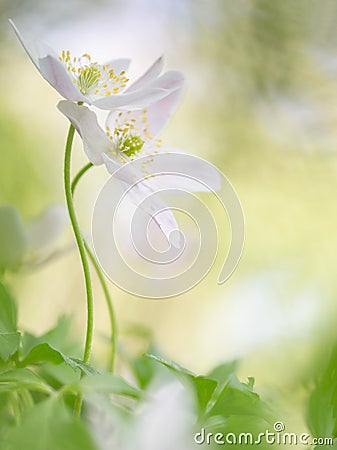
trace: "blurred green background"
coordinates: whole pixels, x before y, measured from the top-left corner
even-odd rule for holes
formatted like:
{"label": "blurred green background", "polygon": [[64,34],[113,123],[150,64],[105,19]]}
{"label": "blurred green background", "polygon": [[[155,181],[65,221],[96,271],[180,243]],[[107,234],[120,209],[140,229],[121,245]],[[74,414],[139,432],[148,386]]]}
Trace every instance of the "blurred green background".
{"label": "blurred green background", "polygon": [[[258,390],[274,398],[284,416],[295,425],[303,428],[306,382],[320,365],[319,355],[325,353],[336,338],[336,300],[337,286],[335,272],[337,215],[335,211],[337,130],[337,5],[335,1],[303,0],[183,0],[63,1],[1,1],[0,5],[1,31],[0,116],[1,165],[0,170],[0,203],[15,205],[27,221],[50,203],[64,201],[62,174],[63,149],[68,124],[55,107],[60,97],[39,75],[24,53],[7,22],[10,16],[28,38],[41,37],[59,51],[65,48],[78,53],[88,52],[101,60],[124,56],[132,57],[134,74],[144,69],[162,52],[166,57],[166,67],[180,70],[186,74],[188,85],[181,106],[165,132],[165,142],[207,159],[218,166],[230,180],[240,197],[246,217],[246,242],[243,257],[234,275],[221,287],[215,283],[221,263],[221,252],[212,273],[197,287],[176,299],[152,301],[130,296],[111,285],[122,341],[125,347],[134,346],[126,331],[135,323],[149,327],[165,355],[198,372],[204,372],[221,361],[240,359],[240,377],[256,376]],[[20,323],[35,333],[45,331],[63,312],[74,315],[74,334],[84,338],[85,305],[82,273],[77,252],[72,252],[34,272],[9,276],[20,303]],[[98,168],[83,180],[78,190],[77,205],[83,229],[89,233],[92,205],[107,175],[103,168]],[[96,285],[95,359],[99,363],[106,355],[105,337],[108,333],[108,319],[100,287]],[[78,139],[73,166],[79,169],[86,161]],[[70,230],[63,242],[72,242]]]}

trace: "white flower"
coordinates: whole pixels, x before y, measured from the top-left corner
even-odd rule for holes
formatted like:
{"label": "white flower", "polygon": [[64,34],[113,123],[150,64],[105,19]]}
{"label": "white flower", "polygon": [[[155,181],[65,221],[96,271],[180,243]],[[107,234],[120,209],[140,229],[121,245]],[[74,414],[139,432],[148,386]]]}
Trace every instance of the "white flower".
{"label": "white flower", "polygon": [[55,244],[68,222],[68,218],[66,208],[60,205],[52,205],[45,209],[40,216],[35,218],[27,224],[23,224],[22,220],[18,211],[12,206],[8,205],[0,206],[0,271],[5,270],[16,270],[41,264],[58,253],[54,250]]}
{"label": "white flower", "polygon": [[[152,218],[173,246],[180,247],[180,235],[171,232],[179,229],[173,213],[158,196],[153,196],[151,202],[144,202],[145,198],[163,188],[180,188],[191,192],[204,190],[201,184],[196,182],[190,177],[173,176],[165,177],[156,177],[151,171],[155,156],[158,152],[172,150],[164,147],[158,137],[175,108],[181,96],[182,88],[180,87],[162,99],[151,105],[146,109],[135,111],[114,111],[109,113],[106,123],[106,132],[101,128],[97,121],[96,115],[86,107],[77,105],[68,101],[61,101],[58,105],[59,110],[69,119],[82,138],[85,151],[90,161],[95,165],[105,164],[109,172],[121,178],[120,181],[128,186],[132,186],[127,195],[130,201],[137,205],[141,204],[146,214]],[[204,189],[208,191],[210,186],[217,190],[220,184],[218,174],[215,170],[209,172],[209,180],[208,187]],[[132,164],[128,170],[118,171],[125,164],[133,161],[142,156],[149,156],[142,166],[137,168]],[[199,159],[195,158],[193,170],[197,175],[200,170],[204,170],[204,166]],[[158,214],[154,215],[154,211],[162,211]]]}
{"label": "white flower", "polygon": [[126,72],[130,63],[130,59],[116,59],[101,65],[85,53],[81,57],[72,56],[69,51],[63,51],[58,56],[47,44],[38,41],[35,46],[37,51],[31,50],[12,21],[9,20],[19,40],[32,62],[44,78],[66,99],[77,102],[81,102],[96,106],[102,109],[111,110],[115,108],[128,108],[136,109],[145,107],[158,100],[167,96],[170,92],[174,91],[184,83],[183,75],[177,71],[168,71],[161,75],[163,67],[163,57],[158,58],[148,70],[138,79],[130,85]]}
{"label": "white flower", "polygon": [[47,207],[40,215],[36,217],[27,224],[26,229],[28,244],[26,256],[24,262],[30,264],[34,263],[38,264],[53,255],[55,244],[65,229],[69,222],[69,219],[66,207],[62,205],[56,204]]}

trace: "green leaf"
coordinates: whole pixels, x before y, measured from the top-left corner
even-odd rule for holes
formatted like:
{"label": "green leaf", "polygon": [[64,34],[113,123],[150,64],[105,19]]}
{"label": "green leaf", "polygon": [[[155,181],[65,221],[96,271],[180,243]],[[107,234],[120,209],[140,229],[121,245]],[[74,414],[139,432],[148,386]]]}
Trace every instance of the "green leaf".
{"label": "green leaf", "polygon": [[137,358],[132,361],[132,369],[137,381],[139,385],[142,389],[146,389],[154,378],[156,372],[155,368],[156,366],[152,361],[147,358],[141,356]]}
{"label": "green leaf", "polygon": [[0,206],[0,269],[14,269],[20,264],[27,249],[28,245],[26,232],[19,213],[13,206]]}
{"label": "green leaf", "polygon": [[[29,333],[24,333],[22,338],[21,361],[21,366],[34,365],[39,365],[39,371],[51,384],[55,388],[59,388],[66,384],[70,384],[76,381],[77,377],[74,371],[80,370],[87,375],[98,373],[96,369],[77,358],[68,356],[69,352],[77,354],[77,347],[69,336],[71,327],[71,318],[66,316],[61,316],[54,328],[40,336],[35,336]],[[71,373],[67,368],[71,368]]]}
{"label": "green leaf", "polygon": [[[139,385],[142,389],[146,389],[155,379],[161,379],[163,382],[170,377],[170,373],[166,369],[166,367],[147,357],[143,354],[131,359],[129,362],[133,373]],[[158,354],[159,352],[155,344],[151,341],[148,346],[147,354]],[[147,332],[145,330],[143,333]]]}
{"label": "green leaf", "polygon": [[217,387],[217,382],[209,378],[202,376],[197,376],[192,379],[196,391],[198,402],[198,410],[199,416],[206,412],[209,404]]}
{"label": "green leaf", "polygon": [[56,390],[60,389],[64,386],[70,384],[76,383],[79,377],[79,373],[74,371],[71,367],[65,364],[56,365],[51,363],[46,362],[38,367],[38,371],[42,378],[51,386]]}
{"label": "green leaf", "polygon": [[15,332],[17,329],[17,310],[15,302],[11,295],[2,283],[0,283],[0,332]]}
{"label": "green leaf", "polygon": [[144,355],[145,356],[163,365],[169,369],[182,383],[192,390],[196,400],[197,405],[198,415],[201,416],[206,412],[208,405],[218,385],[217,381],[205,376],[197,376],[193,374],[193,373],[174,362],[169,362],[163,359],[151,354]]}
{"label": "green leaf", "polygon": [[108,393],[120,395],[130,397],[137,399],[143,398],[143,392],[137,388],[132,386],[119,376],[114,375],[111,373],[105,373],[93,375],[89,377],[84,377],[77,383],[72,386],[85,394],[98,393]]}
{"label": "green leaf", "polygon": [[90,365],[77,358],[69,358],[76,367],[77,368],[81,370],[85,375],[90,376],[94,375],[99,374],[99,371],[97,369]]}
{"label": "green leaf", "polygon": [[187,369],[181,366],[177,363],[173,361],[167,361],[164,359],[155,355],[148,353],[144,356],[158,363],[163,365],[177,375],[182,377],[187,376],[194,376],[192,372],[191,372]]}
{"label": "green leaf", "polygon": [[228,380],[231,375],[231,374],[235,373],[236,370],[238,365],[238,361],[230,361],[232,362],[224,363],[214,368],[207,376],[212,379],[218,381],[219,385],[224,385]]}
{"label": "green leaf", "polygon": [[64,353],[69,353],[74,350],[74,346],[71,339],[69,339],[70,330],[71,326],[71,318],[66,316],[61,316],[58,321],[54,328],[49,331],[41,336],[35,336],[28,333],[24,333],[22,340],[22,357],[25,358],[32,349],[41,343],[49,343],[52,347],[60,349]]}
{"label": "green leaf", "polygon": [[32,390],[35,390],[48,393],[51,389],[40,377],[28,369],[26,368],[20,368],[11,370],[4,373],[0,374],[0,392],[6,392],[14,390],[21,388],[28,388]]}
{"label": "green leaf", "polygon": [[6,362],[9,358],[11,356],[18,350],[20,343],[21,336],[19,332],[0,332],[0,357]]}
{"label": "green leaf", "polygon": [[246,417],[256,425],[262,423],[269,423],[272,419],[270,412],[266,404],[260,400],[259,396],[252,391],[252,379],[249,380],[248,384],[241,383],[233,373],[236,366],[236,362],[220,365],[207,376],[196,376],[186,369],[175,363],[166,361],[153,355],[145,355],[165,366],[181,380],[185,384],[192,386],[197,403],[197,410],[200,423],[210,422],[214,419],[222,424],[227,423],[229,420],[234,421],[233,417]]}
{"label": "green leaf", "polygon": [[232,374],[220,393],[217,397],[212,407],[208,413],[208,416],[218,416],[229,417],[234,415],[239,416],[257,416],[265,419],[269,422],[269,414],[266,405],[260,399],[259,395],[253,392],[250,386],[240,382],[234,374]]}
{"label": "green leaf", "polygon": [[166,380],[170,380],[171,375],[166,367],[145,356],[147,354],[160,355],[161,351],[157,346],[153,339],[153,334],[152,330],[145,326],[138,323],[131,323],[125,328],[125,333],[138,341],[143,343],[140,348],[140,353],[131,355],[127,352],[125,352],[123,346],[118,349],[122,357],[128,364],[139,387],[145,390],[153,383],[158,383],[159,379],[164,384]]}
{"label": "green leaf", "polygon": [[255,382],[255,378],[253,377],[248,377],[247,387],[248,386],[252,391],[254,388]]}
{"label": "green leaf", "polygon": [[335,345],[331,352],[331,354],[327,364],[320,364],[323,368],[321,374],[316,381],[316,385],[310,396],[307,414],[307,420],[310,431],[314,437],[337,437],[337,354],[337,345]]}
{"label": "green leaf", "polygon": [[20,362],[20,366],[24,366],[33,365],[39,364],[47,362],[58,365],[64,363],[71,367],[75,371],[79,369],[87,375],[90,375],[98,373],[96,369],[80,360],[76,358],[69,357],[46,342],[39,344],[32,348],[26,357]]}
{"label": "green leaf", "polygon": [[1,374],[0,375],[0,383],[3,382],[8,382],[27,383],[34,382],[41,379],[35,373],[30,370],[26,368],[18,368],[16,369],[10,370]]}
{"label": "green leaf", "polygon": [[[204,427],[209,432],[214,434],[221,433],[226,436],[230,433],[238,436],[242,433],[250,433],[255,436],[257,436],[266,430],[273,429],[273,424],[275,420],[271,411],[266,403],[262,401],[258,395],[252,391],[252,383],[245,384],[240,382],[234,374],[231,374],[227,381],[213,397],[206,415],[204,416],[200,426]],[[231,448],[243,448],[243,446],[232,444]],[[258,445],[259,449],[262,446]]]}
{"label": "green leaf", "polygon": [[64,362],[69,365],[75,370],[77,369],[77,365],[73,361],[72,359],[61,353],[61,352],[54,348],[49,344],[45,342],[37,345],[31,349],[27,356],[21,361],[20,365],[23,366],[31,365],[46,362],[50,362],[54,364],[60,364]]}
{"label": "green leaf", "polygon": [[24,416],[20,426],[14,428],[9,432],[5,441],[5,450],[72,450],[76,449],[87,450],[98,450],[91,435],[83,422],[71,415],[62,402],[57,397],[52,397],[36,405]]}

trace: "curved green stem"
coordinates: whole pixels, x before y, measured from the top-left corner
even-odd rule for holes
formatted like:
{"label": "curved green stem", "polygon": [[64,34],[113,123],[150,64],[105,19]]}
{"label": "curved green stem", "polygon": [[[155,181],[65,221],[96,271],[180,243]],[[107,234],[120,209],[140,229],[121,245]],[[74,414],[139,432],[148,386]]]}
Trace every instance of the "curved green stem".
{"label": "curved green stem", "polygon": [[115,315],[112,301],[108,287],[105,280],[104,276],[95,256],[86,241],[84,241],[85,247],[93,266],[94,266],[97,275],[102,287],[106,301],[109,315],[111,330],[111,350],[109,362],[108,366],[108,370],[112,372],[114,371],[114,366],[116,350],[117,332],[117,328]]}
{"label": "curved green stem", "polygon": [[[83,360],[86,364],[89,361],[91,353],[93,336],[93,300],[92,287],[89,266],[85,248],[76,216],[71,191],[71,154],[74,135],[75,130],[72,124],[70,126],[65,149],[64,164],[64,186],[67,206],[72,227],[80,255],[84,274],[87,300],[87,320],[86,339]],[[82,397],[78,396],[75,403],[74,413],[79,416],[81,412],[82,401]]]}
{"label": "curved green stem", "polygon": [[76,187],[81,177],[92,167],[93,167],[93,164],[90,162],[81,169],[76,175],[73,180],[71,184],[71,193],[73,196]]}
{"label": "curved green stem", "polygon": [[[117,328],[115,314],[112,301],[108,287],[103,274],[95,256],[87,243],[84,239],[84,245],[101,285],[106,301],[108,310],[111,329],[111,350],[108,368],[112,373],[114,369],[114,364],[116,351],[117,333]],[[81,178],[93,165],[92,163],[89,163],[81,169],[76,175],[73,180],[72,185],[72,194],[73,196],[78,182]]]}
{"label": "curved green stem", "polygon": [[70,173],[72,144],[75,130],[71,124],[70,126],[65,150],[64,167],[64,185],[67,205],[72,226],[79,252],[82,264],[85,280],[87,299],[87,327],[85,347],[83,360],[86,364],[89,361],[91,353],[93,333],[93,298],[91,280],[89,266],[83,241],[75,212],[71,191]]}

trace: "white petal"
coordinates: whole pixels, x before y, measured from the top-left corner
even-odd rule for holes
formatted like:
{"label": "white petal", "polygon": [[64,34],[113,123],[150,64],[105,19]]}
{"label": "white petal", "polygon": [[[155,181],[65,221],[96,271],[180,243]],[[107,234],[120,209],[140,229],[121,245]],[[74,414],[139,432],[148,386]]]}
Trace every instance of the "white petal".
{"label": "white petal", "polygon": [[[175,110],[182,94],[182,88],[179,88],[160,100],[147,107],[146,118],[147,118],[146,127],[147,130],[154,139],[162,130]],[[145,126],[142,122],[144,115],[142,108],[141,110],[135,110],[127,113],[125,112],[119,117],[120,111],[114,110],[109,113],[106,124],[111,128],[115,127],[115,120],[119,118],[119,122],[123,127],[123,123],[132,119],[136,119],[135,126],[138,126],[137,121],[140,125],[139,131],[137,128],[136,134],[142,136],[142,132]],[[147,139],[145,135],[145,141]]]}
{"label": "white petal", "polygon": [[151,198],[151,202],[143,202],[150,195],[154,193],[152,186],[155,187],[153,182],[150,179],[144,182],[140,182],[129,191],[128,196],[133,203],[137,206],[141,204],[142,210],[148,214],[149,216],[164,234],[168,242],[172,244],[176,248],[180,248],[180,234],[178,233],[179,227],[173,213],[161,199],[158,194],[152,195]]}
{"label": "white petal", "polygon": [[[128,189],[125,199],[130,201],[137,206],[141,205],[141,209],[149,216],[165,236],[168,242],[172,244],[174,247],[179,248],[180,244],[180,234],[176,232],[179,229],[173,213],[156,193],[154,196],[156,185],[153,178],[144,180],[141,168],[136,169],[137,165],[132,163],[125,165],[117,164],[104,154],[103,158],[106,165],[113,178],[117,179],[121,182],[124,189]],[[144,200],[151,195],[151,201]]]}
{"label": "white petal", "polygon": [[55,56],[47,55],[39,60],[40,71],[43,77],[65,98],[69,100],[76,101],[82,101],[88,103],[88,99],[80,93],[80,92],[76,87],[70,77],[65,67]]}
{"label": "white petal", "polygon": [[28,48],[22,36],[13,22],[9,18],[9,21],[27,54],[37,69],[41,74],[64,98],[75,101],[84,101],[88,102],[85,96],[83,96],[75,86],[68,74],[63,64],[58,59],[56,53],[45,43],[39,40],[36,44],[40,57],[38,58],[33,51]]}
{"label": "white petal", "polygon": [[184,88],[180,87],[159,101],[149,106],[146,113],[147,119],[148,130],[150,134],[154,137],[158,136],[166,125],[169,119],[175,111],[179,101],[180,101],[182,94]]}
{"label": "white petal", "polygon": [[98,123],[95,113],[84,106],[80,106],[69,101],[59,101],[58,108],[71,122],[83,140],[84,149],[90,161],[95,165],[103,164],[103,160],[102,153],[107,151],[108,152],[111,145],[110,141]]}
{"label": "white petal", "polygon": [[118,158],[113,158],[110,151],[110,155],[105,153],[101,156],[103,156],[103,160],[109,173],[112,174],[116,173],[115,177],[122,181],[130,185],[134,183],[134,179],[133,174],[131,171],[126,168],[122,171],[118,171],[118,169],[120,169],[122,165],[121,161],[118,160]]}
{"label": "white petal", "polygon": [[155,61],[145,73],[127,88],[125,92],[133,92],[138,90],[144,87],[151,82],[157,78],[161,72],[163,68],[164,61],[163,60],[163,56],[161,56]]}
{"label": "white petal", "polygon": [[166,96],[168,93],[166,89],[159,87],[154,87],[130,93],[112,95],[98,99],[92,102],[93,105],[102,109],[111,110],[116,108],[125,109],[139,109],[144,108]]}
{"label": "white petal", "polygon": [[16,35],[27,54],[36,68],[40,71],[40,70],[37,57],[34,53],[33,51],[29,50],[21,34],[17,28],[14,23],[11,19],[9,19],[9,23],[10,23]]}
{"label": "white petal", "polygon": [[145,108],[157,101],[165,97],[174,91],[181,89],[184,85],[185,79],[182,73],[177,71],[169,71],[162,75],[161,77],[153,79],[144,86],[146,87],[130,92],[126,91],[122,94],[113,95],[96,100],[91,103],[100,108],[112,110],[117,108],[122,109],[138,109]]}
{"label": "white petal", "polygon": [[109,61],[103,65],[109,65],[109,69],[115,70],[114,71],[114,73],[118,75],[123,71],[127,71],[129,67],[131,60],[127,58],[119,58],[121,59],[116,59]]}
{"label": "white petal", "polygon": [[47,251],[50,246],[54,244],[64,230],[69,221],[69,220],[66,208],[62,205],[54,205],[49,207],[37,218],[27,226],[27,231],[30,250],[34,253],[35,257],[40,258],[41,254]]}
{"label": "white petal", "polygon": [[54,56],[52,57],[58,58],[58,56],[54,50],[45,42],[40,40],[35,41],[35,45],[39,59],[43,58],[49,55],[50,56]]}
{"label": "white petal", "polygon": [[166,72],[161,76],[152,82],[150,83],[148,87],[155,88],[153,87],[165,89],[169,91],[174,91],[183,87],[185,83],[185,78],[183,74],[181,72],[171,70],[173,71],[168,71]]}
{"label": "white petal", "polygon": [[161,154],[154,155],[152,161],[151,172],[156,175],[153,179],[155,189],[175,189],[187,192],[215,192],[221,190],[222,186],[221,177],[219,171],[210,163],[198,157],[184,153],[177,149],[167,148],[161,148]]}
{"label": "white petal", "polygon": [[[106,125],[112,129],[116,128],[116,120],[118,120],[118,124],[122,129],[125,125],[125,123],[131,121],[133,118],[135,121],[134,123],[135,129],[134,133],[139,136],[143,137],[143,130],[145,126],[142,122],[144,116],[143,109],[136,109],[138,110],[127,111],[113,110],[109,113],[106,121]],[[150,124],[146,123],[146,128],[149,129]]]}

